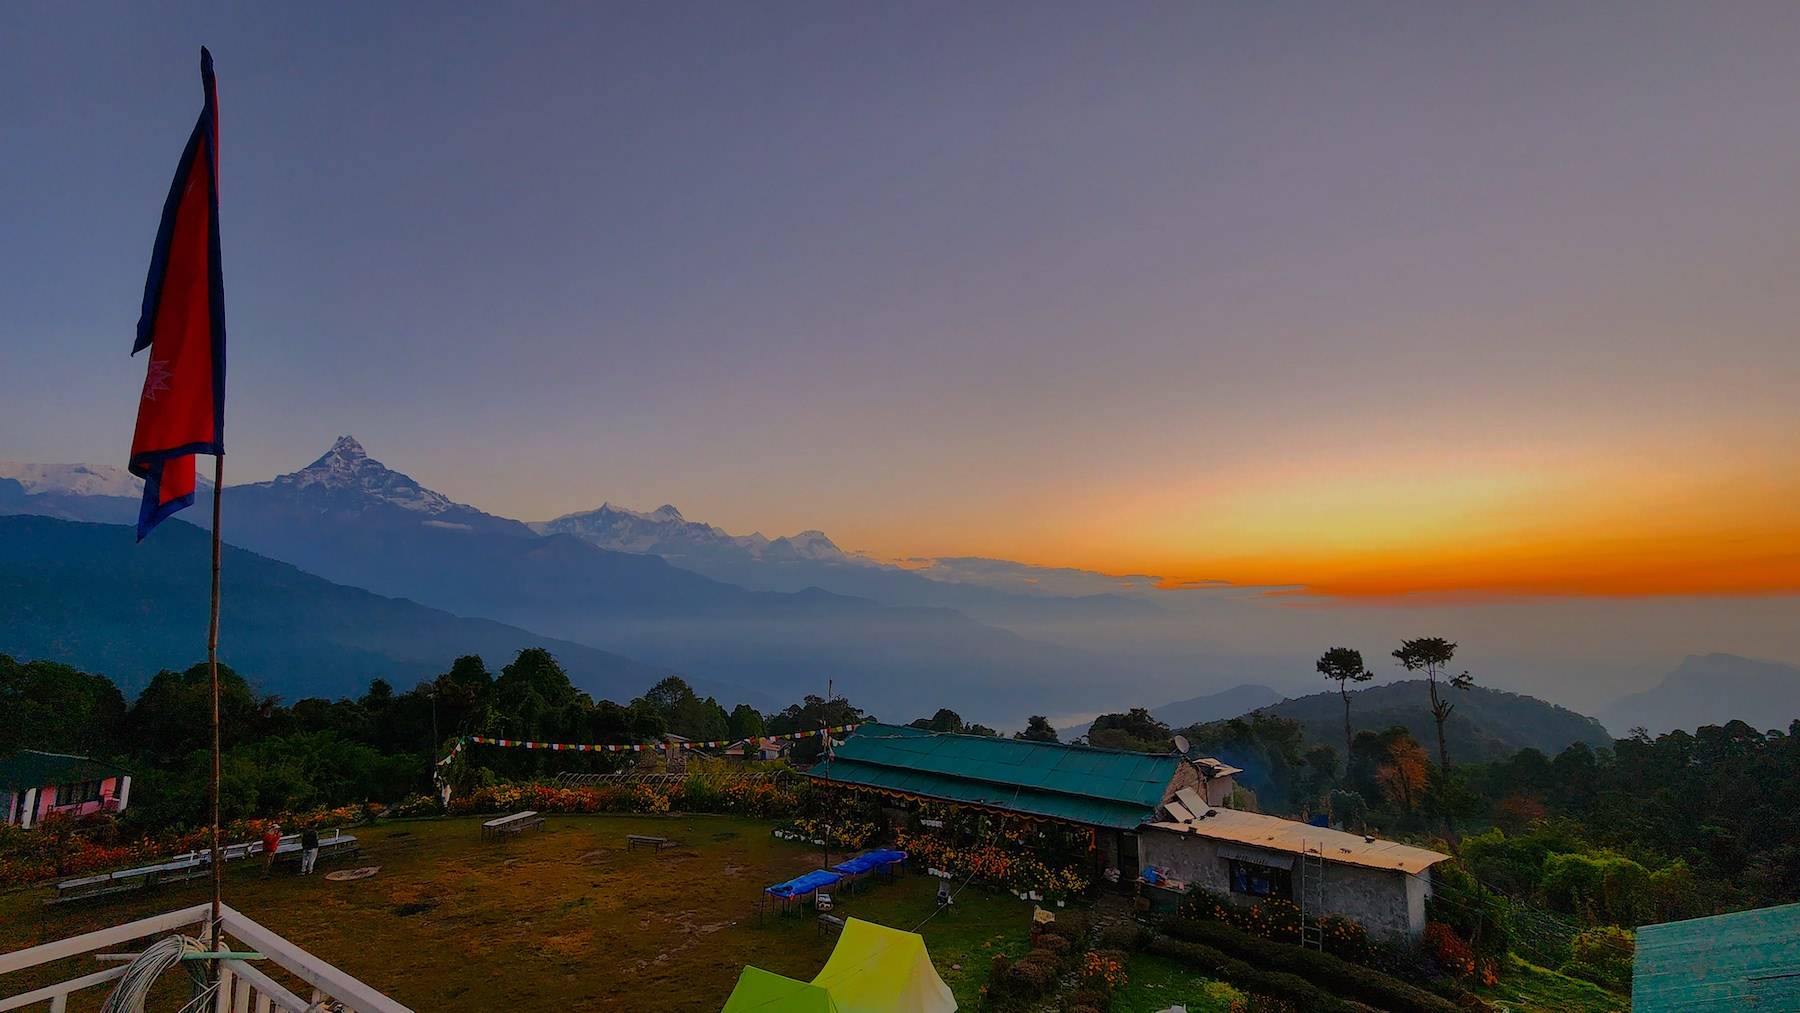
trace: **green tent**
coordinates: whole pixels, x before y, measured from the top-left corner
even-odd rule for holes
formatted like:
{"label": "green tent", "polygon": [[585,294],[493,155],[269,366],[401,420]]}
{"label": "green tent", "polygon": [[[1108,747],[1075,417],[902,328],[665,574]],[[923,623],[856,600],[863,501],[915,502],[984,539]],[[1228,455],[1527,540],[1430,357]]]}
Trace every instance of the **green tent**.
{"label": "green tent", "polygon": [[724,1008],[722,1013],[745,1013],[754,1009],[766,1013],[843,1013],[826,989],[747,965],[743,971]]}
{"label": "green tent", "polygon": [[829,961],[810,984],[747,966],[722,1012],[795,1010],[819,1013],[954,1013],[958,1006],[950,990],[937,974],[920,935],[849,917]]}

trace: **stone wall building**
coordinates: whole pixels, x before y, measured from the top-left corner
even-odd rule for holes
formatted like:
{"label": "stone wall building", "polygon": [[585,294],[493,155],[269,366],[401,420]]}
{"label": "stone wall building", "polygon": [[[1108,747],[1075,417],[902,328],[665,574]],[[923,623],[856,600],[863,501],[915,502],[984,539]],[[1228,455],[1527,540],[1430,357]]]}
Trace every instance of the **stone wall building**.
{"label": "stone wall building", "polygon": [[1244,904],[1275,897],[1318,909],[1305,911],[1308,916],[1332,914],[1350,917],[1363,925],[1374,939],[1416,938],[1425,927],[1425,901],[1431,892],[1430,867],[1450,856],[1424,849],[1264,815],[1222,808],[1207,808],[1190,819],[1155,822],[1143,826],[1138,833],[1141,862],[1188,888],[1216,892]]}

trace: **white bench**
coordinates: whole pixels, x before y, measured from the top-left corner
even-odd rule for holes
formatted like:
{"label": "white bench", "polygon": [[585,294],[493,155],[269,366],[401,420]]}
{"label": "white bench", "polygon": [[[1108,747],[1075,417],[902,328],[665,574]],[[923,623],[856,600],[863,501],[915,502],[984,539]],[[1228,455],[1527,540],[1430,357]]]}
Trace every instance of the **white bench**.
{"label": "white bench", "polygon": [[[166,861],[146,866],[62,881],[56,884],[57,896],[44,903],[53,904],[143,889],[162,883],[173,883],[205,877],[210,873],[211,859],[210,850],[200,850],[176,855]],[[359,849],[356,837],[335,829],[320,835],[321,857],[356,853]],[[259,841],[234,844],[221,848],[221,860],[227,862],[263,854],[263,844]],[[299,860],[301,849],[301,836],[291,835],[282,838],[276,852],[276,861]]]}
{"label": "white bench", "polygon": [[504,834],[516,834],[528,829],[541,826],[544,820],[537,812],[528,810],[489,820],[482,824],[483,836],[498,836]]}

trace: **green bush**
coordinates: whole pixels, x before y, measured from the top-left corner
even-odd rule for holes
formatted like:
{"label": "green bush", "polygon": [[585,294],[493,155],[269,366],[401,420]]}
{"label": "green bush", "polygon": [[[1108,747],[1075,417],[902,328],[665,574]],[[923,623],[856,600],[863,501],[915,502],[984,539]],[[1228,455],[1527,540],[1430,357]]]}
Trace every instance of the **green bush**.
{"label": "green bush", "polygon": [[1561,967],[1564,974],[1590,981],[1617,992],[1629,992],[1635,952],[1635,935],[1632,931],[1613,926],[1601,926],[1586,930],[1577,935],[1572,946],[1572,959]]}
{"label": "green bush", "polygon": [[1371,946],[1367,931],[1360,923],[1348,917],[1337,915],[1327,915],[1320,919],[1321,938],[1324,951],[1334,956],[1360,964],[1367,964],[1371,954]]}
{"label": "green bush", "polygon": [[1039,935],[1056,935],[1066,939],[1074,946],[1084,946],[1090,931],[1090,921],[1084,912],[1073,910],[1058,912],[1054,921],[1037,926],[1036,930]]}
{"label": "green bush", "polygon": [[1095,942],[1096,948],[1129,951],[1140,949],[1146,940],[1146,932],[1134,922],[1121,922],[1106,926],[1098,932]]}
{"label": "green bush", "polygon": [[1209,976],[1222,979],[1244,990],[1289,1001],[1312,1013],[1360,1013],[1360,1007],[1337,998],[1297,975],[1264,969],[1230,956],[1214,947],[1160,935],[1149,944],[1148,952],[1179,962]]}
{"label": "green bush", "polygon": [[1513,932],[1510,902],[1481,883],[1458,862],[1444,862],[1433,868],[1433,894],[1427,901],[1427,920],[1446,923],[1463,939],[1468,941],[1476,957],[1497,963],[1511,950]]}
{"label": "green bush", "polygon": [[[1217,922],[1176,919],[1163,923],[1162,932],[1184,941],[1200,944],[1270,970],[1295,975],[1338,996],[1344,996],[1395,1013],[1448,1013],[1458,1007],[1455,1003],[1379,971],[1363,967],[1328,954],[1258,939]],[[1257,992],[1256,985],[1233,981]],[[1287,998],[1297,998],[1283,993],[1272,993]]]}
{"label": "green bush", "polygon": [[1651,874],[1636,861],[1610,852],[1552,854],[1545,859],[1541,890],[1552,907],[1578,916],[1590,922],[1619,925],[1638,925],[1654,917],[1656,902]]}

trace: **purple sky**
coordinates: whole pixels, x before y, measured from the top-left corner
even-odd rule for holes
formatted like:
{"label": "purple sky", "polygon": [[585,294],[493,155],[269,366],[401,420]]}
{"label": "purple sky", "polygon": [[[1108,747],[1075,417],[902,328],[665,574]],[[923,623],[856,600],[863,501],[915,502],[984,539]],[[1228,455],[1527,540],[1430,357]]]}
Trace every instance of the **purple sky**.
{"label": "purple sky", "polygon": [[[735,531],[825,528],[846,545],[886,553],[975,553],[1198,576],[1222,559],[1367,551],[1369,524],[1490,533],[1582,502],[1588,528],[1635,523],[1646,486],[1694,487],[1696,518],[1722,511],[1705,489],[1791,504],[1769,477],[1800,472],[1800,58],[1800,5],[1506,4],[1450,11],[1439,5],[574,5],[447,16],[401,5],[218,7],[166,17],[135,5],[6,5],[0,12],[0,279],[0,457],[123,463],[143,363],[126,358],[161,199],[200,101],[196,50],[210,45],[220,73],[225,268],[232,347],[228,479],[253,480],[303,465],[346,431],[429,486],[496,512],[533,519],[597,505],[670,503]],[[1313,481],[1337,482],[1347,535],[1305,508]]]}

